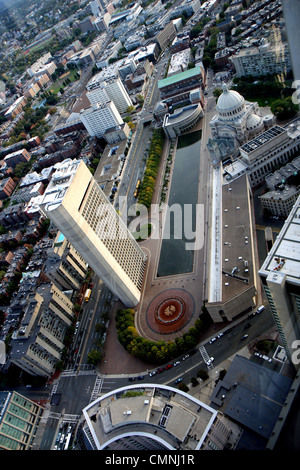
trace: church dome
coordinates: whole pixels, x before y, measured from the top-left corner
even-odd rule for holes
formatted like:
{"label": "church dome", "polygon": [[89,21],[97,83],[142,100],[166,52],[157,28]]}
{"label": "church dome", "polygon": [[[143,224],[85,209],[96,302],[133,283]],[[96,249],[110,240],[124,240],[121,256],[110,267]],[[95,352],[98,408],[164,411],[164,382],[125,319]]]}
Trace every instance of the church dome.
{"label": "church dome", "polygon": [[234,111],[238,112],[242,110],[244,106],[245,102],[244,98],[237,92],[233,90],[229,90],[226,84],[222,85],[223,93],[219,96],[216,107],[218,112],[223,115],[225,114],[234,112]]}
{"label": "church dome", "polygon": [[253,113],[249,115],[246,122],[246,126],[248,130],[253,130],[263,125],[263,122],[261,118],[256,114]]}

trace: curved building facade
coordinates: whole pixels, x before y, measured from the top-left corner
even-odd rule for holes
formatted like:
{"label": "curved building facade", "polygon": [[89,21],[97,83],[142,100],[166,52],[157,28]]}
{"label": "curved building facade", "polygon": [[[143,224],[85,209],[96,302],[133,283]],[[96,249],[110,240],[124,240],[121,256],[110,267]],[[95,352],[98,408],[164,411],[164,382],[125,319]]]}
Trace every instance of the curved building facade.
{"label": "curved building facade", "polygon": [[218,449],[231,448],[235,446],[239,434],[235,424],[224,418],[214,409],[192,396],[175,388],[166,385],[148,384],[141,383],[120,388],[106,394],[89,404],[83,411],[83,420],[78,432],[77,440],[82,450],[163,450],[167,451],[178,450],[197,450],[211,448]]}
{"label": "curved building facade", "polygon": [[192,129],[203,115],[203,111],[201,105],[198,103],[182,108],[177,112],[173,114],[166,114],[164,118],[163,124],[163,128],[166,134],[170,139],[175,138],[183,133],[188,131]]}

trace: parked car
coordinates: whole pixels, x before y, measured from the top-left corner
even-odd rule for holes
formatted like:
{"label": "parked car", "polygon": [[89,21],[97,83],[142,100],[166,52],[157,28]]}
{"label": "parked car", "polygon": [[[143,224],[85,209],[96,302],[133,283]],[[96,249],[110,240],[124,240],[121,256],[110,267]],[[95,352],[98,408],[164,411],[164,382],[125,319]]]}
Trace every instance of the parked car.
{"label": "parked car", "polygon": [[176,384],[181,382],[183,379],[181,378],[177,378],[179,379],[176,379],[174,383]]}
{"label": "parked car", "polygon": [[217,338],[216,337],[212,338],[209,342],[209,344],[211,344],[217,340]]}

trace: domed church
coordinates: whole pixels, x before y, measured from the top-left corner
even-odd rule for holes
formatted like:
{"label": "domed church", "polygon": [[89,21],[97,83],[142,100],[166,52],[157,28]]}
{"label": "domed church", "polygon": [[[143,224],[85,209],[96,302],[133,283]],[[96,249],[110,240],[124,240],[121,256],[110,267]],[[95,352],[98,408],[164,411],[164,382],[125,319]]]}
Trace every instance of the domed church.
{"label": "domed church", "polygon": [[219,96],[216,107],[217,113],[209,123],[213,140],[217,140],[221,139],[223,142],[227,140],[233,141],[240,146],[260,133],[274,123],[274,117],[269,115],[264,117],[260,116],[258,104],[246,101],[237,91],[231,90],[224,83],[222,87],[223,93]]}

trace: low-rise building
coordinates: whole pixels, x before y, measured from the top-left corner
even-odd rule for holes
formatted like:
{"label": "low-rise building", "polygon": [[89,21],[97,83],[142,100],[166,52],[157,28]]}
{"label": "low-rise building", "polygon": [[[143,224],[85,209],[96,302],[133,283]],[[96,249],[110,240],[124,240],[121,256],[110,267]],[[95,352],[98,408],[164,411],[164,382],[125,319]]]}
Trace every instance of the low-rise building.
{"label": "low-rise building", "polygon": [[25,149],[21,149],[7,155],[4,159],[5,164],[9,167],[14,168],[18,164],[22,162],[26,163],[30,160],[31,156],[29,152]]}
{"label": "low-rise building", "polygon": [[[221,414],[203,402],[188,394],[170,386],[144,383],[120,388],[106,394],[95,400],[83,409],[83,421],[76,438],[82,450],[144,450],[167,451],[174,450],[187,451],[211,449],[235,449],[240,437],[240,427],[230,420],[224,420]],[[134,395],[130,392],[134,391]]]}
{"label": "low-rise building", "polygon": [[297,200],[300,193],[300,189],[293,186],[283,185],[283,187],[279,189],[268,192],[259,197],[262,207],[264,211],[267,215],[271,215],[282,218],[287,218],[290,212]]}
{"label": "low-rise building", "polygon": [[11,196],[16,187],[17,183],[10,177],[0,180],[0,200],[6,199],[7,198]]}
{"label": "low-rise building", "polygon": [[64,339],[67,329],[72,323],[74,315],[73,310],[73,304],[67,296],[53,284],[47,283],[37,288],[35,292],[29,293],[26,305],[23,310],[23,317],[19,328],[15,333],[11,341],[11,346],[9,362],[15,365],[29,374],[35,376],[40,376],[49,377],[54,373],[56,365],[61,358],[61,355],[64,348]]}

